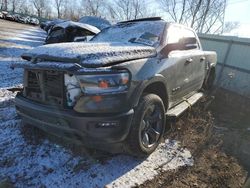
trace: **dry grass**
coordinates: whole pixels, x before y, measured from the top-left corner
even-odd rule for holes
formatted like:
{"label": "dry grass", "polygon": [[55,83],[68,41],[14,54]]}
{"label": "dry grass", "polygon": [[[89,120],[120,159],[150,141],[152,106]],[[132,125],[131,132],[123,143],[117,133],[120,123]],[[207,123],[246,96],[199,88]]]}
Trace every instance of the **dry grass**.
{"label": "dry grass", "polygon": [[206,99],[203,101],[196,105],[193,109],[186,113],[179,119],[174,122],[169,122],[170,130],[164,137],[181,141],[182,146],[188,148],[191,152],[195,161],[193,167],[183,167],[174,171],[160,172],[161,175],[157,177],[152,181],[146,183],[139,187],[153,187],[151,188],[160,187],[180,188],[191,187],[212,188],[219,187],[217,188],[232,187],[242,187],[246,179],[247,174],[239,164],[235,158],[226,155],[222,150],[222,142],[219,136],[213,131],[214,121],[213,117],[207,109],[207,105],[210,99]]}

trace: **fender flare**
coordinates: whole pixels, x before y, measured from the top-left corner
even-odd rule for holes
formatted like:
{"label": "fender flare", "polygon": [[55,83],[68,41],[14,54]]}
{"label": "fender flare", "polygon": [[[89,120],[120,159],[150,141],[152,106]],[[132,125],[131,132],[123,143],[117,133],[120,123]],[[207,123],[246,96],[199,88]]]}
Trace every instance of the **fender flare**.
{"label": "fender flare", "polygon": [[156,75],[149,79],[150,80],[145,80],[139,84],[131,96],[132,100],[132,107],[136,107],[138,105],[140,98],[142,95],[144,90],[150,85],[154,83],[159,83],[159,82],[163,84],[164,86],[165,91],[167,96],[167,101],[169,101],[169,91],[168,93],[166,78],[160,74],[156,74]]}
{"label": "fender flare", "polygon": [[208,69],[206,73],[205,78],[203,82],[203,88],[205,84],[206,84],[211,72],[211,70],[214,70],[216,75],[216,63],[207,62],[208,66]]}

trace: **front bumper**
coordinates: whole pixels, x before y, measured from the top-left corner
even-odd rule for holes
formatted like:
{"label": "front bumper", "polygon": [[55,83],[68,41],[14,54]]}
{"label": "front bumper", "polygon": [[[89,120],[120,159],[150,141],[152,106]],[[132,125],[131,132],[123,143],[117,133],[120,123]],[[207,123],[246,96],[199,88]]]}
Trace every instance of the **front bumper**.
{"label": "front bumper", "polygon": [[15,103],[17,112],[21,117],[23,121],[27,123],[35,126],[47,132],[64,138],[69,139],[77,140],[90,145],[89,146],[103,145],[119,143],[123,142],[126,138],[129,132],[134,112],[132,109],[125,113],[113,114],[86,114],[78,113],[72,110],[68,109],[61,109],[49,107],[29,100],[25,98],[20,94],[16,96]]}

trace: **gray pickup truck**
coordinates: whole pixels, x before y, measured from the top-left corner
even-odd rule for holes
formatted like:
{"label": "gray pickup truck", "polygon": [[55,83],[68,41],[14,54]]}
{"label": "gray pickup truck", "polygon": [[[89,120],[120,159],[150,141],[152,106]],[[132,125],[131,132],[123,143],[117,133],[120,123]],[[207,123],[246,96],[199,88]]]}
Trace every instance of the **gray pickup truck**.
{"label": "gray pickup truck", "polygon": [[41,46],[33,49],[22,55],[26,61],[22,63],[13,63],[11,68],[24,68],[24,76],[23,89],[16,97],[15,101],[17,112],[25,123],[35,126],[50,133],[83,143],[87,146],[112,151],[125,151],[138,156],[148,155],[154,151],[162,139],[168,117],[176,118],[201,98],[204,92],[212,87],[215,76],[215,67],[217,59],[216,53],[211,51],[203,51],[196,33],[191,29],[181,25],[167,22],[159,18],[149,18],[122,22],[104,29],[89,42],[64,43]]}

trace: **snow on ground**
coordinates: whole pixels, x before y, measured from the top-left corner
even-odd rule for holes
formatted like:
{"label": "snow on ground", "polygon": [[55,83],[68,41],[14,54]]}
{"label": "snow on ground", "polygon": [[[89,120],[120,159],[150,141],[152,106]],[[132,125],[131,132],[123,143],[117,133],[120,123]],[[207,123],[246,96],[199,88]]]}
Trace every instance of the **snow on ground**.
{"label": "snow on ground", "polygon": [[175,169],[180,166],[193,164],[193,160],[189,151],[181,149],[177,141],[167,141],[160,146],[148,159],[136,159],[129,156],[119,155],[107,160],[104,164],[90,157],[84,156],[72,156],[71,152],[63,147],[55,144],[45,139],[36,144],[32,144],[26,140],[22,130],[24,129],[16,115],[13,107],[6,107],[2,112],[10,115],[1,120],[0,151],[2,154],[0,158],[0,164],[1,168],[0,179],[8,178],[18,187],[38,187],[42,186],[49,187],[103,187],[107,184],[107,187],[131,187],[151,179],[161,170]]}
{"label": "snow on ground", "polygon": [[[20,35],[12,36],[5,39],[7,49],[0,48],[0,76],[1,80],[0,85],[0,180],[7,179],[13,183],[17,187],[105,187],[129,187],[141,184],[147,180],[153,179],[157,175],[159,171],[173,169],[186,165],[193,165],[193,159],[189,151],[181,147],[178,141],[168,140],[161,144],[157,150],[146,159],[138,159],[125,155],[111,155],[107,158],[103,160],[97,160],[95,154],[75,154],[72,150],[45,137],[41,137],[39,133],[30,131],[29,127],[21,124],[21,121],[17,115],[13,104],[15,93],[7,90],[6,87],[11,87],[21,83],[22,71],[16,70],[13,72],[8,66],[11,61],[21,61],[18,56],[26,50],[38,45],[37,40],[41,36],[41,32],[37,29],[32,29],[22,30]],[[0,41],[2,40],[0,35]]]}
{"label": "snow on ground", "polygon": [[[12,87],[16,85],[21,84],[22,80],[22,70],[18,69],[12,70],[9,67],[12,62],[18,62],[23,61],[20,57],[21,53],[22,54],[29,49],[30,49],[37,46],[42,45],[46,36],[45,33],[37,28],[27,28],[29,29],[19,31],[19,33],[13,32],[12,33],[10,29],[8,30],[2,30],[2,28],[0,30],[1,34],[0,39],[0,67],[1,65],[0,72],[0,88],[5,88]],[[4,27],[2,24],[1,27]]]}

